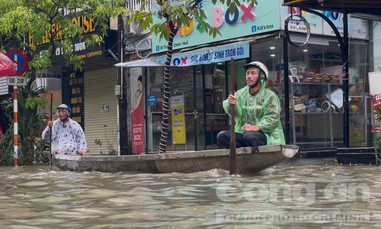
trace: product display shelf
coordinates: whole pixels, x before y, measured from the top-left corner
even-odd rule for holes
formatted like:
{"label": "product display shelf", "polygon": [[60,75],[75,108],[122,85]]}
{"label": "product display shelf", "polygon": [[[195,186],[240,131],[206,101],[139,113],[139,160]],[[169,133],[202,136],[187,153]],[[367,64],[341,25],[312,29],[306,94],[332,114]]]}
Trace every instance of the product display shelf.
{"label": "product display shelf", "polygon": [[300,145],[304,148],[334,148],[342,143],[342,129],[343,113],[342,109],[343,103],[342,85],[338,83],[317,83],[295,82],[290,82],[290,111],[292,127],[292,143],[295,144]]}

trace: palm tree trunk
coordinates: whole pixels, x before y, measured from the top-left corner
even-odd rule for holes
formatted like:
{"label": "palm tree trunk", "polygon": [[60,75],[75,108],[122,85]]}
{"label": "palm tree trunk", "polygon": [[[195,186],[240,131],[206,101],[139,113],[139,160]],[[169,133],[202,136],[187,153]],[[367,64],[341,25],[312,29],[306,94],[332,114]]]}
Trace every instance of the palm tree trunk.
{"label": "palm tree trunk", "polygon": [[163,113],[162,121],[161,136],[159,148],[159,153],[165,153],[166,151],[168,139],[168,132],[170,104],[171,93],[170,84],[170,68],[172,57],[172,52],[173,48],[172,46],[174,38],[177,33],[178,29],[174,27],[173,23],[170,23],[170,31],[171,29],[170,35],[168,40],[168,44],[167,55],[165,64],[164,77],[163,83],[164,87]]}
{"label": "palm tree trunk", "polygon": [[[159,147],[159,153],[165,153],[166,151],[168,139],[168,133],[170,102],[171,93],[170,86],[170,68],[172,57],[173,46],[172,46],[174,38],[176,35],[179,29],[170,18],[169,15],[166,15],[167,20],[170,30],[170,34],[168,40],[167,59],[166,57],[164,76],[163,82],[164,86],[163,114],[162,120],[161,137]],[[193,4],[189,9],[194,9],[202,0],[195,0]]]}

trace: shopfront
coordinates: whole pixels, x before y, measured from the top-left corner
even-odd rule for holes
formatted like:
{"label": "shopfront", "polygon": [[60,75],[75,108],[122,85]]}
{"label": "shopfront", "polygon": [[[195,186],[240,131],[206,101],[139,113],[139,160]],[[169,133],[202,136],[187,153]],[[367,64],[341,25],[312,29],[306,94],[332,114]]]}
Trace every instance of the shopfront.
{"label": "shopfront", "polygon": [[[171,74],[171,112],[168,145],[168,150],[198,150],[219,148],[216,141],[216,136],[218,132],[229,128],[229,118],[224,112],[222,106],[222,102],[227,96],[229,92],[227,86],[230,79],[231,64],[234,64],[237,87],[242,87],[245,83],[244,72],[242,67],[246,62],[250,54],[249,42],[241,42],[216,46],[212,48],[203,49],[182,54],[174,54],[171,64],[179,66],[173,68]],[[145,90],[145,114],[146,120],[144,131],[144,136],[146,148],[145,151],[150,152],[157,151],[159,145],[161,130],[163,91],[163,83],[162,85],[164,67],[152,67],[144,69],[142,75],[145,76],[143,82]],[[131,85],[136,80],[133,76],[136,69],[132,68],[130,71]],[[158,62],[163,62],[162,56],[154,58]]]}
{"label": "shopfront", "polygon": [[[281,12],[275,16],[283,23],[276,23],[273,18],[262,19],[261,24],[267,24],[272,26],[258,27],[256,23],[250,25],[252,35],[243,34],[247,25],[237,25],[242,27],[242,34],[235,34],[235,39],[246,39],[236,44],[248,42],[250,52],[248,56],[238,58],[234,60],[236,84],[237,89],[245,85],[244,72],[242,66],[249,61],[254,60],[263,62],[268,68],[270,72],[268,86],[278,93],[283,105],[282,121],[284,128],[289,123],[290,129],[285,133],[288,137],[288,143],[300,145],[304,149],[332,149],[343,145],[343,82],[342,61],[339,44],[331,29],[322,20],[310,15],[304,15],[311,23],[311,37],[306,45],[299,47],[295,47],[289,44],[285,46],[283,21],[292,13],[297,13],[298,9],[283,7],[276,11],[271,7],[260,12],[266,15],[265,11]],[[174,124],[170,116],[170,132],[167,146],[169,150],[198,150],[219,148],[215,138],[219,131],[229,129],[229,118],[222,109],[222,101],[227,98],[230,89],[231,63],[229,59],[208,63],[196,63],[190,64],[193,52],[197,51],[196,46],[192,46],[196,51],[186,47],[189,42],[182,42],[185,38],[181,36],[176,44],[186,46],[178,48],[182,52],[175,52],[171,64],[175,66],[182,66],[172,68],[171,79],[171,88],[172,96],[180,99],[180,108],[184,108],[184,120],[175,120]],[[369,99],[367,92],[367,72],[370,64],[368,21],[350,18],[352,29],[349,35],[350,52],[349,59],[350,131],[350,146],[367,146],[371,140],[368,138],[370,113],[368,113]],[[162,111],[161,103],[163,92],[162,81],[164,68],[146,68],[143,72],[144,78],[143,83],[145,90],[144,102],[145,106],[145,143],[145,152],[158,151],[159,146]],[[296,43],[302,43],[305,36],[302,32],[303,28],[296,26],[290,30]],[[325,12],[334,22],[342,33],[342,15]],[[160,55],[160,47],[166,48],[153,38],[153,49]],[[284,64],[287,57],[289,78],[284,81]],[[206,50],[215,48],[221,45],[214,42]],[[290,107],[284,107],[285,97],[289,98]],[[263,28],[272,28],[262,33],[258,32],[258,28]],[[177,132],[186,140],[179,143]],[[288,86],[288,94],[285,90],[286,82]],[[179,121],[183,126],[177,129]],[[164,62],[157,58],[157,62]],[[231,37],[224,42],[229,42]]]}
{"label": "shopfront", "polygon": [[[289,95],[289,118],[285,117],[284,123],[288,119],[290,126],[289,143],[298,145],[305,149],[319,149],[336,148],[342,146],[343,142],[343,79],[341,55],[337,40],[333,37],[326,37],[312,36],[307,46],[298,47],[288,46],[289,77],[288,82],[289,93],[286,95],[284,91],[284,79],[283,62],[284,54],[283,39],[268,40],[256,45],[252,46],[251,60],[260,60],[267,65],[270,71],[269,79],[273,88],[277,91],[282,101]],[[349,76],[350,120],[350,146],[367,146],[371,140],[368,136],[369,131],[370,113],[368,113],[369,103],[369,97],[366,91],[369,53],[368,49],[369,45],[367,41],[353,39],[350,43],[352,54],[349,58],[350,70]]]}

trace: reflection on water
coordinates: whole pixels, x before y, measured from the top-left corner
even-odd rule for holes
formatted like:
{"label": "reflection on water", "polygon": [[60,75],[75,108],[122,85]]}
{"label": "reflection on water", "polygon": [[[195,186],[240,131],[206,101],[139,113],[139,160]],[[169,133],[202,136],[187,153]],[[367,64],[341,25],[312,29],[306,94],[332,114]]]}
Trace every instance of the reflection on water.
{"label": "reflection on water", "polygon": [[227,171],[215,170],[189,174],[141,174],[85,172],[81,173],[52,170],[47,166],[21,167],[17,169],[10,167],[0,167],[0,228],[152,228],[253,228],[253,224],[257,228],[325,227],[334,228],[378,228],[381,221],[381,181],[380,168],[372,166],[338,166],[334,164],[314,163],[305,159],[278,165],[256,175],[230,176]]}

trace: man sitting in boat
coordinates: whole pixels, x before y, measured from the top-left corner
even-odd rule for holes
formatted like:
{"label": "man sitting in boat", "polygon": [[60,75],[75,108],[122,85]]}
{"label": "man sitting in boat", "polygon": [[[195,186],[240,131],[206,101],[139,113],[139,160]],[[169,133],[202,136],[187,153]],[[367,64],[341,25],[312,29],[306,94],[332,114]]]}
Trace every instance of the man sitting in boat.
{"label": "man sitting in boat", "polygon": [[87,144],[84,132],[81,126],[75,121],[70,118],[71,109],[67,104],[62,104],[57,107],[57,114],[58,118],[54,121],[49,121],[47,126],[44,130],[42,134],[42,138],[45,142],[49,142],[51,137],[52,139],[51,145],[52,149],[52,153],[57,154],[78,155],[85,155],[87,148]]}
{"label": "man sitting in boat", "polygon": [[[235,95],[230,94],[228,98],[223,101],[223,106],[226,113],[230,116],[232,106],[235,106],[235,125],[234,129],[235,131],[236,147],[254,147],[264,145],[274,145],[285,144],[285,140],[280,118],[281,109],[279,97],[270,89],[265,87],[268,76],[268,69],[263,63],[256,61],[244,65],[244,69],[246,70],[246,86],[235,92]],[[220,131],[217,136],[217,141],[221,146],[229,148],[230,146],[230,131]]]}

